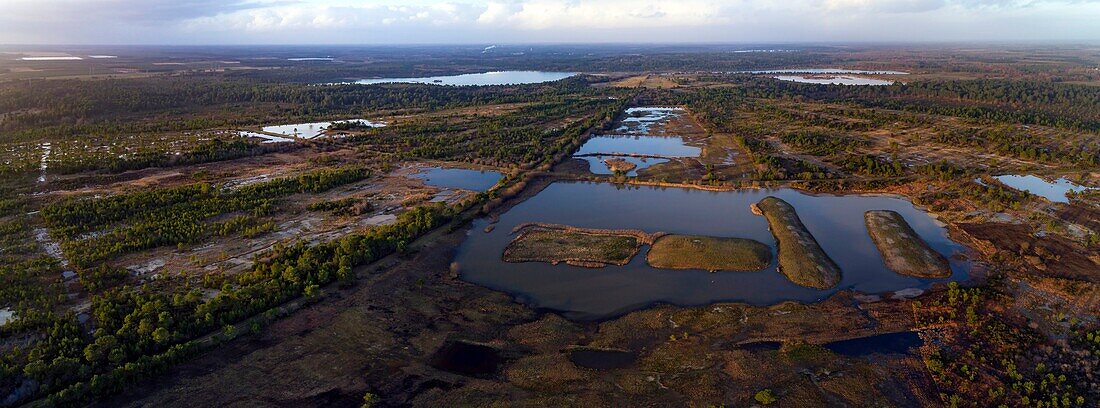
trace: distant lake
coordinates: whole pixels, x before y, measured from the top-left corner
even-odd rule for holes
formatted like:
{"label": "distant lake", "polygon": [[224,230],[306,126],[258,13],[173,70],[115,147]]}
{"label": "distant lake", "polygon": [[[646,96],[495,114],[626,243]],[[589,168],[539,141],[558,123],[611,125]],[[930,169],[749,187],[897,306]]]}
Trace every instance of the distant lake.
{"label": "distant lake", "polygon": [[519,71],[497,71],[484,73],[411,78],[388,78],[364,79],[353,82],[357,84],[413,83],[453,86],[474,86],[530,84],[556,81],[574,76],[578,73],[570,72]]}
{"label": "distant lake", "polygon": [[1060,178],[1052,182],[1033,175],[1003,175],[993,177],[1000,182],[1014,189],[1024,191],[1045,198],[1051,202],[1068,203],[1069,200],[1066,194],[1071,191],[1079,192],[1091,189],[1069,181],[1064,178]]}
{"label": "distant lake", "polygon": [[813,84],[840,85],[861,85],[878,86],[893,85],[894,81],[883,80],[871,78],[843,75],[826,78],[817,78],[806,75],[779,75],[774,78],[784,81],[788,81]]}
{"label": "distant lake", "polygon": [[849,69],[827,68],[797,68],[795,69],[761,70],[755,71],[742,71],[738,73],[767,74],[792,74],[796,73],[801,74],[853,74],[876,75],[909,75],[907,72],[883,70],[859,70]]}

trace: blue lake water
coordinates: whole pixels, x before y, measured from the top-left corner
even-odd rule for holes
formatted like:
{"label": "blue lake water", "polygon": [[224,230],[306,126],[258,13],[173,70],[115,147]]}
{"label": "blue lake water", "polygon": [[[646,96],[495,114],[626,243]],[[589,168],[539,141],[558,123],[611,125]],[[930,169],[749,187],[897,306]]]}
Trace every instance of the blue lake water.
{"label": "blue lake water", "polygon": [[497,71],[484,73],[410,78],[386,78],[364,79],[353,82],[357,84],[411,83],[455,86],[472,86],[528,84],[550,82],[567,78],[577,75],[572,72],[517,71]]}
{"label": "blue lake water", "polygon": [[610,135],[604,135],[591,138],[574,153],[574,155],[598,154],[615,155],[642,155],[666,157],[698,157],[701,153],[701,148],[686,145],[682,137],[656,136]]}
{"label": "blue lake water", "polygon": [[[713,192],[679,188],[627,187],[601,183],[557,182],[502,215],[491,233],[482,232],[489,220],[478,220],[461,246],[455,259],[464,280],[514,294],[517,299],[529,305],[559,311],[571,318],[584,320],[610,317],[661,302],[683,305],[704,305],[721,301],[738,301],[761,306],[789,300],[808,302],[820,301],[846,287],[866,293],[883,293],[909,288],[924,288],[935,282],[966,279],[969,263],[951,256],[965,248],[949,239],[945,229],[906,200],[875,196],[814,196],[790,189]],[[634,229],[656,232],[749,238],[769,245],[774,253],[771,265],[763,271],[712,273],[700,270],[665,270],[649,267],[645,260],[647,246],[627,265],[594,269],[544,263],[506,263],[501,260],[503,250],[514,237],[511,232],[517,225],[530,222],[544,222],[589,228]],[[795,206],[805,224],[831,258],[843,269],[840,285],[825,291],[794,285],[775,269],[775,242],[763,217],[752,215],[749,205],[773,194]],[[953,275],[947,279],[923,279],[896,274],[886,268],[864,225],[865,210],[897,210],[929,245],[950,259]]]}
{"label": "blue lake water", "polygon": [[1064,178],[1060,178],[1052,182],[1033,175],[1003,175],[994,177],[995,179],[1011,188],[1027,192],[1047,199],[1052,202],[1066,203],[1070,201],[1066,195],[1070,191],[1079,192],[1090,189],[1069,181]]}
{"label": "blue lake water", "polygon": [[668,159],[635,157],[629,156],[618,156],[609,155],[605,156],[585,156],[577,158],[588,161],[590,173],[604,175],[609,175],[614,173],[603,161],[612,158],[617,158],[627,161],[638,166],[625,175],[632,177],[637,176],[638,171],[655,165],[665,163],[669,161]]}
{"label": "blue lake water", "polygon": [[474,170],[451,168],[430,167],[422,169],[413,176],[424,180],[425,184],[435,187],[442,188],[461,189],[480,192],[488,190],[496,184],[502,177],[500,173],[492,171]]}

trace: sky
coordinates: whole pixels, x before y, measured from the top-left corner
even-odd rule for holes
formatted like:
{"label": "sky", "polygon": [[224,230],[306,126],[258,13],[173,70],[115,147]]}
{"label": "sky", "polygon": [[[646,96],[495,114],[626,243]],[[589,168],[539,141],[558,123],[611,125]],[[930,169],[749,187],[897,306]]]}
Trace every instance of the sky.
{"label": "sky", "polygon": [[1016,41],[1100,41],[1100,0],[577,0],[464,0],[442,1],[408,0],[0,0],[0,44],[499,44],[532,43],[718,43]]}

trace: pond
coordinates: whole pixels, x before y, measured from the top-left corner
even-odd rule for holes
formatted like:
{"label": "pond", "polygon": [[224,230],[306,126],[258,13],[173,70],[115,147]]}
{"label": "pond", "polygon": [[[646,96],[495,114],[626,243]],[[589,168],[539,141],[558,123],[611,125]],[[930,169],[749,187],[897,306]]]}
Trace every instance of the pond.
{"label": "pond", "polygon": [[875,354],[909,354],[911,349],[922,345],[922,341],[917,332],[898,332],[840,341],[825,344],[824,347],[838,354],[855,357],[860,357]]}
{"label": "pond", "polygon": [[288,138],[265,134],[256,132],[246,131],[239,131],[239,136],[247,138],[257,138],[262,140],[262,144],[278,143],[291,142],[295,142],[295,139]]}
{"label": "pond", "polygon": [[677,107],[633,107],[625,110],[625,117],[621,121],[621,126],[615,130],[619,133],[647,135],[651,133],[650,126],[657,123],[664,122],[681,115],[684,113],[684,109]]}
{"label": "pond", "polygon": [[1079,192],[1090,190],[1090,188],[1076,184],[1064,178],[1060,178],[1052,182],[1033,175],[1002,175],[993,177],[1000,182],[1014,189],[1024,191],[1045,198],[1051,202],[1068,203],[1067,193],[1071,192]]}
{"label": "pond", "polygon": [[602,135],[591,138],[575,152],[574,156],[594,155],[598,154],[611,155],[632,155],[658,157],[698,157],[701,153],[701,148],[687,145],[681,136],[646,136],[624,135]]}
{"label": "pond", "polygon": [[472,74],[410,78],[386,78],[364,79],[353,82],[357,84],[413,83],[453,86],[474,86],[530,84],[556,81],[578,75],[573,72],[516,71],[497,71]]}
{"label": "pond", "polygon": [[603,175],[615,174],[604,161],[610,159],[622,159],[635,165],[635,168],[625,174],[631,177],[637,176],[638,171],[655,165],[665,163],[669,161],[668,159],[645,157],[619,156],[611,155],[597,155],[595,156],[581,156],[576,158],[584,160],[589,163],[589,171],[594,174]]}
{"label": "pond", "polygon": [[591,349],[581,349],[570,352],[569,359],[578,366],[593,369],[604,370],[624,368],[632,365],[637,358],[637,354],[631,351],[617,350]]}
{"label": "pond", "polygon": [[[490,221],[478,219],[454,259],[464,280],[513,294],[520,301],[535,307],[556,310],[575,320],[594,320],[611,317],[661,302],[687,306],[704,305],[722,301],[744,302],[756,305],[769,305],[788,300],[808,302],[820,301],[842,289],[848,288],[867,293],[881,293],[909,288],[924,288],[935,282],[965,279],[969,263],[951,256],[965,249],[948,238],[945,229],[906,200],[876,196],[814,196],[790,189],[713,192],[680,188],[626,187],[609,184],[557,182],[503,214],[491,233],[482,232]],[[763,271],[712,273],[700,270],[662,270],[650,267],[645,261],[646,247],[626,265],[595,269],[543,263],[503,263],[501,254],[513,237],[511,233],[518,224],[540,222],[603,229],[640,229],[645,231],[747,238],[767,244],[774,254],[771,264]],[[753,215],[749,207],[770,194],[786,200],[799,211],[804,224],[843,271],[841,283],[832,289],[818,290],[796,285],[775,270],[775,242],[763,217]],[[865,228],[864,211],[879,209],[894,210],[901,214],[930,246],[951,259],[953,274],[949,279],[923,279],[899,275],[887,269]]]}
{"label": "pond", "polygon": [[[305,123],[281,125],[266,126],[262,128],[263,132],[278,134],[299,138],[312,139],[320,136],[335,122],[312,122],[310,123]],[[355,122],[365,127],[374,128],[385,127],[386,124],[365,119],[350,119],[336,122]]]}
{"label": "pond", "polygon": [[488,190],[496,184],[502,177],[501,173],[493,171],[452,168],[429,167],[420,169],[413,177],[420,178],[429,186],[441,188],[460,189],[481,192]]}
{"label": "pond", "polygon": [[495,373],[503,360],[497,350],[488,346],[458,341],[454,341],[446,344],[431,357],[430,364],[436,368],[447,371],[470,376],[483,376]]}
{"label": "pond", "polygon": [[844,75],[836,76],[827,75],[822,77],[806,75],[779,75],[774,77],[779,80],[796,82],[801,83],[835,85],[859,85],[878,86],[893,85],[894,81],[883,80],[871,78]]}
{"label": "pond", "polygon": [[6,325],[6,324],[15,319],[15,312],[8,308],[0,309],[0,326]]}

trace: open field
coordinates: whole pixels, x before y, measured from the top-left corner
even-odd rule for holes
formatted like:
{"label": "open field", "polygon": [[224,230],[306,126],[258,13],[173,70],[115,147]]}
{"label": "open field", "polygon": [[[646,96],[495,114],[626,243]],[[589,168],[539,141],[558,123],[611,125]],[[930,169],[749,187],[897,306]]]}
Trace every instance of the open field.
{"label": "open field", "polygon": [[652,267],[667,269],[700,269],[710,271],[754,271],[767,267],[771,260],[771,252],[769,247],[757,241],[739,238],[674,235],[665,235],[655,241],[647,255],[647,261]]}
{"label": "open field", "polygon": [[930,247],[909,225],[898,213],[891,211],[868,211],[865,215],[867,229],[883,258],[888,268],[899,274],[924,278],[942,278],[950,276],[951,272],[947,259]]}
{"label": "open field", "polygon": [[639,250],[641,245],[652,243],[655,236],[640,231],[587,229],[565,226],[536,224],[518,226],[515,231],[520,234],[505,248],[503,259],[507,262],[547,262],[556,264],[562,262],[577,266],[592,267],[602,267],[606,265],[626,265]]}
{"label": "open field", "polygon": [[768,197],[755,205],[768,221],[770,230],[777,240],[778,246],[778,270],[795,283],[807,287],[823,289],[835,286],[840,280],[841,270],[827,255],[803,224],[792,206],[784,201],[774,197]]}

